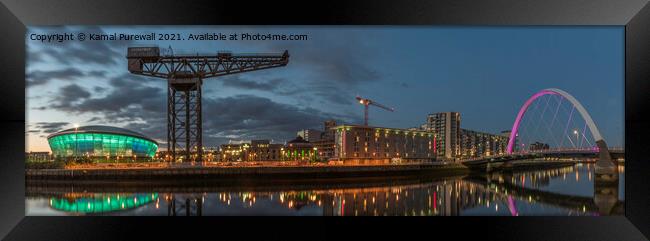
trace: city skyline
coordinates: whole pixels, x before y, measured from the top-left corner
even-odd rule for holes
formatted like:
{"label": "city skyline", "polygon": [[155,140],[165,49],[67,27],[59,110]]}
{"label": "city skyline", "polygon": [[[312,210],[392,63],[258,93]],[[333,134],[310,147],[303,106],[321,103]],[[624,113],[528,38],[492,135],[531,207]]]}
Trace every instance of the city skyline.
{"label": "city skyline", "polygon": [[166,82],[162,80],[131,75],[126,68],[126,47],[146,45],[172,46],[175,53],[212,52],[227,50],[234,53],[263,52],[275,53],[289,50],[292,59],[285,68],[246,73],[206,80],[204,86],[204,141],[208,147],[234,140],[271,139],[279,143],[292,139],[299,129],[321,129],[323,121],[330,119],[349,124],[363,123],[363,107],[353,100],[357,94],[396,108],[394,113],[370,109],[370,125],[400,128],[416,127],[425,122],[427,113],[456,111],[462,114],[462,128],[494,133],[509,129],[521,104],[531,95],[541,89],[555,87],[568,90],[585,105],[611,146],[623,146],[623,29],[619,27],[555,28],[478,27],[446,28],[401,27],[397,28],[357,27],[336,28],[210,27],[156,28],[142,27],[129,28],[113,27],[46,27],[29,29],[29,33],[65,31],[146,33],[151,32],[263,32],[297,34],[307,34],[310,39],[303,41],[99,41],[46,44],[27,40],[27,151],[48,151],[46,135],[75,125],[114,125],[137,131],[156,139],[164,149],[166,130]]}

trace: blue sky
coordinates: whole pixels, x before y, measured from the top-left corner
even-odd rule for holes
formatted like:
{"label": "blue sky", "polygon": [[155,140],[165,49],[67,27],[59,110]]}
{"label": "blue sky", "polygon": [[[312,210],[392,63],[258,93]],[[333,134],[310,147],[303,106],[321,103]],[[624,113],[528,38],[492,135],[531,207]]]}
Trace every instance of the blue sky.
{"label": "blue sky", "polygon": [[544,88],[560,88],[572,94],[587,108],[610,146],[623,146],[624,70],[623,27],[306,27],[252,27],[248,26],[154,27],[145,26],[119,27],[66,26],[62,27],[30,27],[29,33],[73,32],[96,33],[202,33],[207,32],[308,34],[307,41],[95,41],[52,43],[26,40],[28,48],[27,70],[27,150],[49,150],[45,135],[76,124],[82,125],[97,124],[127,127],[153,137],[164,144],[165,130],[166,80],[132,76],[126,69],[126,47],[156,45],[165,48],[171,45],[175,54],[210,53],[225,51],[236,53],[278,53],[288,49],[292,57],[286,67],[209,79],[204,82],[204,142],[210,146],[234,140],[268,138],[281,143],[292,137],[301,128],[321,128],[323,119],[333,118],[345,123],[362,123],[363,109],[353,98],[358,94],[397,109],[392,113],[370,107],[370,125],[403,128],[418,126],[424,122],[428,113],[447,111],[461,111],[463,128],[495,133],[510,129],[519,108],[530,95]]}

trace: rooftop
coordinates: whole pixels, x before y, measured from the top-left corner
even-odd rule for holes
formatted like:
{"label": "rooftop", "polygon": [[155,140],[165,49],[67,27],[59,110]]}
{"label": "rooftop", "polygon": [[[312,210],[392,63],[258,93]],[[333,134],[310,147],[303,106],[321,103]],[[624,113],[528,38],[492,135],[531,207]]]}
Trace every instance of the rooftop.
{"label": "rooftop", "polygon": [[400,128],[396,128],[378,127],[374,126],[354,125],[340,125],[332,128],[335,128],[333,129],[353,128],[373,129],[380,130],[400,131],[411,133],[426,134],[433,134],[433,132],[426,131],[422,130],[412,130]]}
{"label": "rooftop", "polygon": [[297,136],[296,138],[288,142],[289,143],[311,143],[308,141],[304,140],[301,136]]}
{"label": "rooftop", "polygon": [[97,133],[114,134],[130,136],[139,138],[151,141],[158,144],[156,141],[140,133],[130,130],[122,128],[109,126],[93,125],[88,126],[83,126],[76,128],[72,128],[63,130],[49,135],[46,139],[49,139],[55,136],[63,135],[67,134],[86,133]]}

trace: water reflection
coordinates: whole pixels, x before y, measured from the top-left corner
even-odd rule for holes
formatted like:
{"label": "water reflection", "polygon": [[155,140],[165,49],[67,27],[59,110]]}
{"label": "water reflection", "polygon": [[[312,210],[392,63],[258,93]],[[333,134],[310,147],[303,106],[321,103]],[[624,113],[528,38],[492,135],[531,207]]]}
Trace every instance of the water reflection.
{"label": "water reflection", "polygon": [[[380,184],[364,183],[361,179],[356,187],[339,187],[335,185],[315,185],[306,187],[256,188],[236,187],[230,188],[206,187],[187,190],[144,194],[82,194],[66,193],[56,196],[52,195],[52,190],[37,188],[31,194],[28,190],[27,215],[45,215],[54,210],[65,211],[54,215],[87,214],[113,212],[123,215],[162,215],[178,216],[193,215],[288,215],[357,216],[424,216],[501,215],[515,216],[538,215],[622,215],[624,205],[622,184],[625,170],[620,167],[621,184],[607,187],[594,187],[593,164],[580,164],[573,166],[546,170],[446,178],[442,180],[433,180],[429,178],[417,178]],[[42,200],[50,200],[49,208],[43,208]],[[166,188],[152,188],[157,191]]]}
{"label": "water reflection", "polygon": [[136,208],[147,204],[157,199],[158,195],[157,193],[145,194],[97,194],[75,193],[67,193],[60,197],[54,196],[49,199],[49,206],[53,209],[63,211],[69,213],[88,214],[92,214],[126,210]]}

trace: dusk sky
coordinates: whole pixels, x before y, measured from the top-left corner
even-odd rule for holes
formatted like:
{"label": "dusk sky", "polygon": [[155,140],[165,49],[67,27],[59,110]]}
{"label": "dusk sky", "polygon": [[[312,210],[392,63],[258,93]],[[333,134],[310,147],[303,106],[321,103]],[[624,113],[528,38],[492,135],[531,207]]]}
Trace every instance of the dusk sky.
{"label": "dusk sky", "polygon": [[[214,53],[222,50],[237,53],[280,53],[287,49],[291,55],[288,66],[204,80],[203,89],[203,129],[204,145],[210,147],[230,141],[270,139],[279,144],[293,138],[298,130],[308,128],[321,129],[323,120],[336,119],[341,123],[363,124],[363,107],[354,100],[357,94],[396,109],[393,113],[370,107],[370,126],[406,128],[419,126],[426,121],[426,115],[433,112],[458,111],[462,117],[462,128],[494,133],[510,129],[519,109],[526,99],[536,92],[546,88],[558,88],[569,92],[582,103],[593,118],[609,146],[622,146],[624,130],[624,27],[322,27],[239,27],[235,26],[191,27],[86,27],[30,27],[27,40],[26,151],[49,151],[46,135],[78,125],[106,125],[122,127],[140,132],[159,141],[161,149],[166,147],[166,80],[132,75],[127,71],[126,50],[128,46],[158,46],[165,49],[171,46],[175,54]],[[243,33],[263,33],[308,34],[308,41],[70,41],[60,43],[44,43],[28,40],[31,33],[51,33],[55,32],[114,33]]]}

